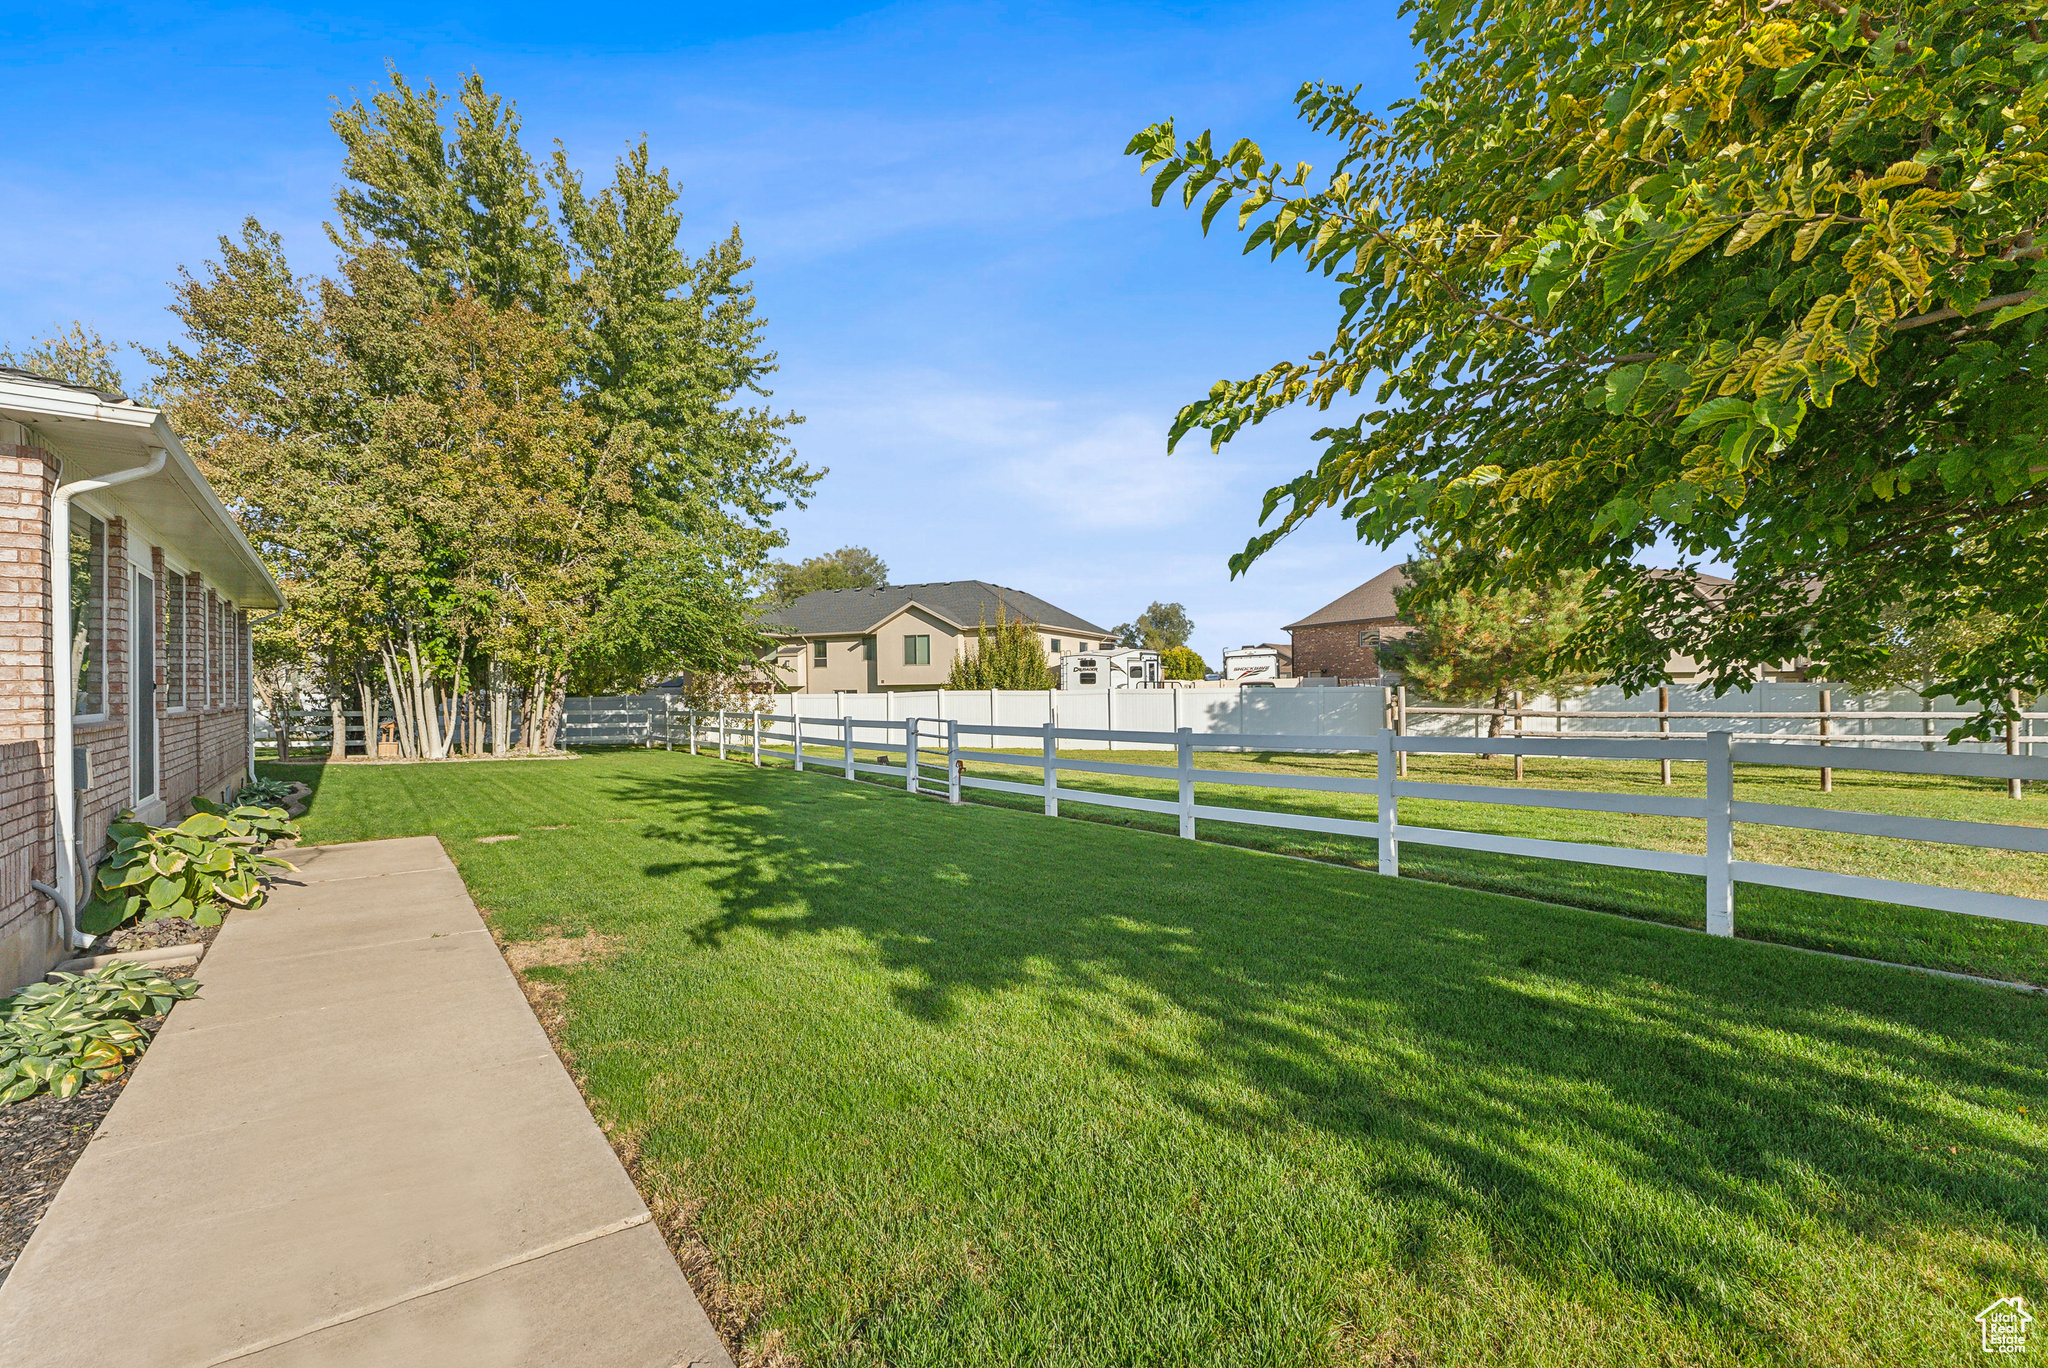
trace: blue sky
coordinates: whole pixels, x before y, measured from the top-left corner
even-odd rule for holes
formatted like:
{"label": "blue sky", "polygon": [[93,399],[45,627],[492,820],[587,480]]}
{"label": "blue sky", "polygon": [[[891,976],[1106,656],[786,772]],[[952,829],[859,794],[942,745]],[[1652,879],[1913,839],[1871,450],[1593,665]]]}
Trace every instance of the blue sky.
{"label": "blue sky", "polygon": [[781,362],[774,403],[806,416],[796,441],[804,458],[832,469],[809,508],[785,516],[792,557],[863,543],[884,556],[897,582],[978,577],[1027,589],[1109,627],[1156,599],[1186,604],[1212,667],[1222,646],[1284,637],[1279,629],[1395,561],[1333,520],[1295,536],[1234,583],[1224,562],[1254,530],[1261,492],[1310,464],[1315,414],[1287,415],[1213,455],[1199,442],[1164,451],[1171,414],[1219,378],[1239,377],[1324,342],[1336,316],[1332,289],[1293,264],[1243,258],[1223,226],[1207,241],[1186,211],[1154,208],[1124,143],[1154,118],[1258,139],[1272,155],[1328,163],[1331,146],[1293,121],[1290,96],[1304,78],[1362,84],[1378,104],[1405,94],[1414,76],[1406,30],[1389,2],[1347,5],[1073,6],[353,6],[347,10],[158,4],[10,5],[0,27],[10,58],[9,136],[1,145],[0,340],[17,345],[76,316],[113,338],[157,345],[171,333],[168,283],[251,213],[282,234],[300,272],[326,271],[333,256],[322,232],[339,171],[331,108],[381,85],[387,65],[450,89],[470,67],[519,105],[529,149],[543,155],[556,138],[594,178],[641,132],[684,185],[685,244],[694,250],[738,224],[758,264],[752,277]]}

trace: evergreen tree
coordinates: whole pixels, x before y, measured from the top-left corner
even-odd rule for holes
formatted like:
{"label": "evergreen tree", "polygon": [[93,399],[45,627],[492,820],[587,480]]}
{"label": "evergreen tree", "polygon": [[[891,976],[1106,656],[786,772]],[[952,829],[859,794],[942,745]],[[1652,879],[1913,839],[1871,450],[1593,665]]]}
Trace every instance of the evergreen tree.
{"label": "evergreen tree", "polygon": [[[1432,557],[1407,564],[1410,586],[1395,592],[1400,618],[1415,627],[1413,635],[1380,647],[1381,662],[1394,666],[1427,697],[1455,705],[1485,705],[1504,710],[1514,694],[1559,694],[1592,684],[1598,676],[1571,666],[1568,650],[1587,620],[1586,588],[1589,578],[1584,572],[1544,584],[1518,584],[1492,591],[1477,591],[1445,575],[1443,560]],[[1490,732],[1498,735],[1499,719],[1495,717]]]}
{"label": "evergreen tree", "polygon": [[1058,688],[1058,671],[1048,660],[1036,625],[1019,619],[1008,619],[999,606],[998,622],[992,628],[984,619],[979,628],[975,649],[955,657],[946,686],[950,689],[993,689],[1040,690]]}

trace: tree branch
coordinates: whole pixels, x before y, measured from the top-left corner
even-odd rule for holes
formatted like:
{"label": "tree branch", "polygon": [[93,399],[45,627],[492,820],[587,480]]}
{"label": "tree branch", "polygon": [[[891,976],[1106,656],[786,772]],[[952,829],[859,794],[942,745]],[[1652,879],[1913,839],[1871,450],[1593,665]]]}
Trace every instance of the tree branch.
{"label": "tree branch", "polygon": [[1966,311],[1957,309],[1951,306],[1895,322],[1890,325],[1892,331],[1901,331],[1974,315],[1986,311],[2024,302],[2034,297],[2037,291],[2030,289],[1985,299]]}

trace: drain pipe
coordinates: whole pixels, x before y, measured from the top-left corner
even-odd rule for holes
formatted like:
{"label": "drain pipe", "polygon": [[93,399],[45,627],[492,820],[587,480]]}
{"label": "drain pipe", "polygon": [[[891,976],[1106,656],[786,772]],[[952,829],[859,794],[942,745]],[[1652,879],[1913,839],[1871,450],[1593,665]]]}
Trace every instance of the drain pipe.
{"label": "drain pipe", "polygon": [[71,620],[71,563],[69,549],[69,514],[72,497],[145,478],[162,470],[168,457],[164,448],[151,448],[151,457],[144,465],[57,487],[50,505],[53,663],[55,728],[51,792],[56,800],[58,845],[56,889],[39,888],[58,902],[67,947],[83,948],[92,942],[77,929],[81,864],[73,752],[77,681],[70,666],[74,626]]}

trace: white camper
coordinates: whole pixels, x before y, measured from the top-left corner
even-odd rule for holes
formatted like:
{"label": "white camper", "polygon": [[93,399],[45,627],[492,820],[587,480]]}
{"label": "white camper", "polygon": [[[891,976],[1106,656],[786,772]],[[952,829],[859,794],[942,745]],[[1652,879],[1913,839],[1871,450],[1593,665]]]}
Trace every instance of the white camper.
{"label": "white camper", "polygon": [[1233,650],[1225,650],[1222,659],[1222,675],[1225,682],[1256,681],[1275,681],[1282,677],[1280,651],[1272,646],[1249,645]]}
{"label": "white camper", "polygon": [[1160,653],[1140,648],[1118,648],[1109,651],[1069,652],[1061,654],[1058,661],[1060,688],[1064,690],[1099,690],[1161,687]]}

